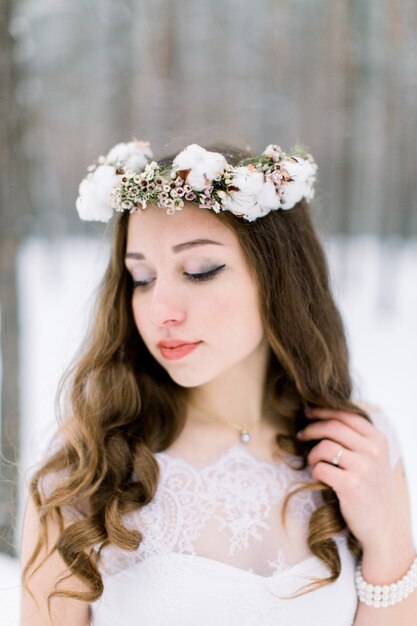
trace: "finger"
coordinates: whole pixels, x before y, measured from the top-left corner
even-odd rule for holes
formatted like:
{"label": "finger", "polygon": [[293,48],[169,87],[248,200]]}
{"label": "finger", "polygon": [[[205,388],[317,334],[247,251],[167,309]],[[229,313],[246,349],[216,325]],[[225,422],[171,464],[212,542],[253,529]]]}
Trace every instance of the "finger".
{"label": "finger", "polygon": [[328,409],[313,409],[313,410],[305,412],[307,419],[337,419],[343,423],[355,429],[359,433],[365,436],[371,434],[372,430],[375,426],[365,418],[356,414],[347,412]]}
{"label": "finger", "polygon": [[346,480],[346,476],[349,476],[350,472],[341,468],[325,462],[319,462],[312,470],[312,476],[315,480],[320,481],[329,486],[337,493],[341,491]]}
{"label": "finger", "polygon": [[319,421],[309,424],[296,435],[302,441],[318,439],[330,439],[343,446],[351,450],[360,451],[366,449],[367,438],[360,434],[349,426],[335,419]]}
{"label": "finger", "polygon": [[325,462],[334,465],[333,460],[338,454],[338,463],[335,465],[343,469],[351,469],[353,462],[353,458],[354,453],[348,449],[328,439],[324,439],[311,449],[307,457],[307,461],[312,467],[316,466],[319,462]]}

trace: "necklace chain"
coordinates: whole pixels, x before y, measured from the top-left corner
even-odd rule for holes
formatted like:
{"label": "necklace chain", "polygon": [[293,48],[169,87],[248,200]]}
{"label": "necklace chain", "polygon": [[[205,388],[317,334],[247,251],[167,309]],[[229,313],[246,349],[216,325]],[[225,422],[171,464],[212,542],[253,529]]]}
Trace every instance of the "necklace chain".
{"label": "necklace chain", "polygon": [[[248,443],[251,441],[251,437],[248,426],[242,426],[221,418],[205,410],[201,409],[193,404],[189,402],[189,406],[202,413],[212,418],[221,423],[226,424],[238,430],[239,432],[239,436],[240,440],[244,443]],[[249,425],[252,429],[253,424]]]}

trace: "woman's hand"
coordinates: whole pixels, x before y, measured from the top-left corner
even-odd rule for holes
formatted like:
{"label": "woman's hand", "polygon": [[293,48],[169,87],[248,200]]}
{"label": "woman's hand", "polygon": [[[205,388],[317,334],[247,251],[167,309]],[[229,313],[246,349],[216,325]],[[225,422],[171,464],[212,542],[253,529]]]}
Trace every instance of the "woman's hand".
{"label": "woman's hand", "polygon": [[[392,538],[398,538],[398,533],[410,533],[408,511],[404,500],[399,493],[395,472],[390,463],[388,440],[385,435],[366,419],[354,413],[330,409],[312,409],[305,412],[307,418],[318,420],[306,426],[298,435],[301,441],[322,440],[310,450],[308,458],[313,478],[333,488],[339,499],[341,512],[349,528],[362,545],[374,549]],[[332,464],[332,460],[340,450],[343,446],[343,451],[339,456],[339,465]]]}

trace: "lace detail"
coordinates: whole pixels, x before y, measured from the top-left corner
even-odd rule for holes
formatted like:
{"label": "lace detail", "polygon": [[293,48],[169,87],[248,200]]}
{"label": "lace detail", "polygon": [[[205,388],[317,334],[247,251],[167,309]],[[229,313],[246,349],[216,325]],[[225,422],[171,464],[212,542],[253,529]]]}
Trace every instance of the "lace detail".
{"label": "lace detail", "polygon": [[285,560],[282,549],[279,549],[277,558],[274,560],[268,560],[267,562],[274,572],[275,573],[279,573],[287,570],[291,567]]}
{"label": "lace detail", "polygon": [[[305,481],[312,482],[309,470],[296,471],[282,461],[275,463],[260,460],[240,443],[227,448],[216,460],[199,470],[183,458],[167,452],[161,452],[154,454],[160,466],[160,480],[154,500],[139,511],[135,511],[124,518],[127,527],[142,529],[144,538],[136,553],[129,553],[118,550],[113,554],[110,545],[103,559],[103,566],[109,574],[156,555],[175,553],[207,556],[261,575],[281,571],[290,565],[287,559],[295,560],[305,557],[308,547],[304,544],[308,520],[321,500],[319,492],[302,492],[291,499],[288,508],[288,526],[296,529],[288,537],[281,525],[281,506],[286,493]],[[284,542],[288,547],[286,556],[282,547]]]}
{"label": "lace detail", "polygon": [[[270,528],[266,520],[270,515],[271,507],[281,501],[290,482],[301,482],[299,474],[282,463],[273,464],[259,459],[240,443],[230,447],[217,459],[200,470],[181,458],[162,452],[157,454],[163,475],[167,477],[166,481],[162,480],[162,497],[175,497],[175,487],[183,489],[191,488],[192,492],[199,491],[199,500],[193,511],[186,511],[190,521],[190,533],[194,525],[196,529],[193,539],[197,537],[198,531],[210,515],[218,521],[218,530],[223,533],[226,529],[230,532],[229,552],[232,556],[238,551],[247,549],[251,537],[261,541],[262,535],[261,530]],[[298,505],[294,512],[304,522],[314,509],[310,494],[298,495]],[[176,479],[180,475],[188,477],[186,483],[180,486]],[[304,480],[311,480],[310,476],[304,475]],[[191,501],[189,489],[186,496]],[[176,513],[182,511],[178,506]]]}

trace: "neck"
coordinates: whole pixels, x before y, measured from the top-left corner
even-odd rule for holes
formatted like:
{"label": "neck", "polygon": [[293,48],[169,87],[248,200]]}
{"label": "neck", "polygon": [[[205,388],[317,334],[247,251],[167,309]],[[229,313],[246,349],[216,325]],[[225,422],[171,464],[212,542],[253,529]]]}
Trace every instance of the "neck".
{"label": "neck", "polygon": [[203,385],[190,389],[187,395],[189,402],[188,419],[196,423],[214,425],[218,428],[223,426],[214,417],[226,424],[232,422],[238,426],[256,429],[260,423],[266,421],[267,417],[265,413],[264,396],[265,379],[269,352],[263,345],[255,354],[251,355],[250,360],[241,363],[227,372]]}

